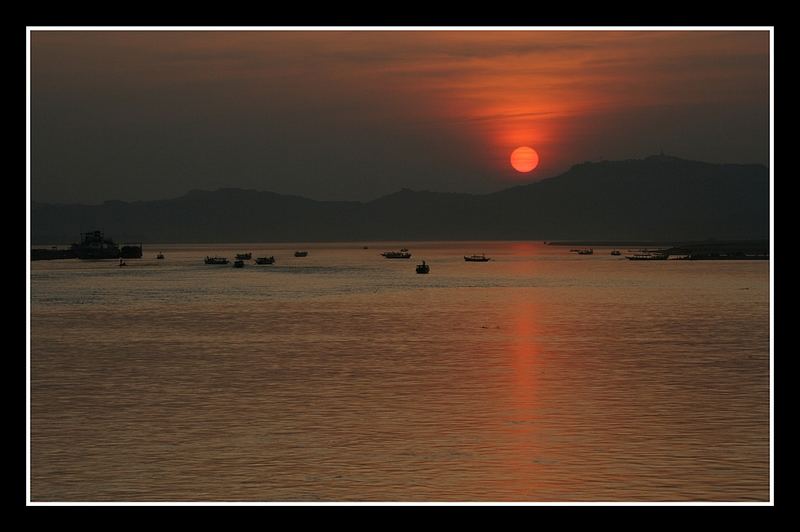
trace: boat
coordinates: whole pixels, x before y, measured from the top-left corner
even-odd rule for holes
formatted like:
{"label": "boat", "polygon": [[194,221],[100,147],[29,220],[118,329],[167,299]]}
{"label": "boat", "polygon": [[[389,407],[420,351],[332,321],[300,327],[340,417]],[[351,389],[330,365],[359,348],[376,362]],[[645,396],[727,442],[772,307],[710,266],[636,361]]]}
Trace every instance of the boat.
{"label": "boat", "polygon": [[411,258],[411,254],[406,250],[404,251],[388,251],[381,254],[384,257],[388,259],[407,259]]}
{"label": "boat", "polygon": [[487,257],[483,254],[479,255],[476,254],[468,256],[464,256],[464,260],[468,262],[487,262],[491,260],[491,259]]}
{"label": "boat", "polygon": [[236,268],[243,268],[244,266],[244,260],[240,259],[236,259],[233,265]]}
{"label": "boat", "polygon": [[115,259],[120,258],[120,250],[118,245],[109,238],[105,238],[104,233],[99,230],[81,234],[81,242],[72,244],[71,249],[77,258],[82,259]]}
{"label": "boat", "polygon": [[421,264],[417,265],[416,268],[416,273],[419,274],[428,274],[430,270],[429,264],[428,266],[424,260]]}
{"label": "boat", "polygon": [[401,251],[402,252],[406,252],[410,251],[406,248],[401,248],[400,252]]}
{"label": "boat", "polygon": [[252,258],[252,254],[253,253],[250,252],[246,253],[241,253],[236,255],[236,259],[239,260],[249,260]]}
{"label": "boat", "polygon": [[667,260],[669,256],[668,254],[660,253],[653,253],[651,254],[639,254],[626,256],[627,259],[632,260]]}
{"label": "boat", "polygon": [[127,243],[123,244],[120,250],[120,258],[141,258],[143,255],[142,248],[142,244],[133,244]]}
{"label": "boat", "polygon": [[581,255],[592,255],[593,253],[593,249],[589,248],[591,249],[582,249],[577,251],[578,254]]}
{"label": "boat", "polygon": [[305,257],[308,255],[308,251],[296,251],[294,254],[295,257]]}
{"label": "boat", "polygon": [[621,252],[619,250],[615,249],[610,253],[613,256],[620,256],[621,254]]}
{"label": "boat", "polygon": [[269,256],[271,257],[257,257],[255,260],[256,264],[260,265],[273,264],[275,261],[274,256]]}
{"label": "boat", "polygon": [[228,259],[224,257],[210,257],[206,256],[205,260],[205,264],[220,265],[225,265],[229,263]]}
{"label": "boat", "polygon": [[124,259],[120,258],[119,263],[119,267],[127,266],[127,264],[122,260]]}
{"label": "boat", "polygon": [[165,258],[163,254],[164,253],[158,253],[156,257],[156,259],[163,259]]}

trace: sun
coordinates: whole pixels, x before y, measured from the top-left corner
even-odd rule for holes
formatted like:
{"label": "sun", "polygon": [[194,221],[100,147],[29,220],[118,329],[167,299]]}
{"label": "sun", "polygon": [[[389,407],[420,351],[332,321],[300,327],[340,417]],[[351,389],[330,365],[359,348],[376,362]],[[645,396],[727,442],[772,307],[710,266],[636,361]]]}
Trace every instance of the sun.
{"label": "sun", "polygon": [[512,153],[510,158],[511,164],[515,170],[522,173],[526,173],[531,171],[537,167],[539,163],[539,154],[533,149],[527,146],[523,146],[515,149]]}

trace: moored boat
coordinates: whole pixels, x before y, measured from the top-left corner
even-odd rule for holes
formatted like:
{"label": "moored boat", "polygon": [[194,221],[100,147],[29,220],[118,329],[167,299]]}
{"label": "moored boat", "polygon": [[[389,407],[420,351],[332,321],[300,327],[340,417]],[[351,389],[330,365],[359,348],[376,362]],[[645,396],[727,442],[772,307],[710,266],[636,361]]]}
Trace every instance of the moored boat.
{"label": "moored boat", "polygon": [[240,259],[238,259],[234,261],[233,267],[238,268],[243,268],[244,266],[244,260]]}
{"label": "moored boat", "polygon": [[294,254],[295,257],[305,257],[308,255],[308,251],[296,251]]}
{"label": "moored boat", "polygon": [[592,255],[593,253],[593,249],[589,248],[590,249],[581,249],[576,252],[580,255]]}
{"label": "moored boat", "polygon": [[236,254],[236,259],[239,260],[249,260],[252,258],[252,254],[253,253],[250,252],[246,253],[242,253]]}
{"label": "moored boat", "polygon": [[218,265],[225,265],[229,263],[228,259],[225,257],[212,257],[206,256],[205,260],[205,264]]}
{"label": "moored boat", "polygon": [[615,249],[610,253],[613,256],[620,256],[621,254],[621,252],[619,250]]}
{"label": "moored boat", "polygon": [[273,264],[275,261],[274,256],[269,256],[271,257],[257,257],[255,260],[256,264],[260,265]]}
{"label": "moored boat", "polygon": [[484,254],[479,255],[476,254],[468,256],[464,256],[464,260],[468,262],[487,262],[491,260],[488,256],[487,258]]}

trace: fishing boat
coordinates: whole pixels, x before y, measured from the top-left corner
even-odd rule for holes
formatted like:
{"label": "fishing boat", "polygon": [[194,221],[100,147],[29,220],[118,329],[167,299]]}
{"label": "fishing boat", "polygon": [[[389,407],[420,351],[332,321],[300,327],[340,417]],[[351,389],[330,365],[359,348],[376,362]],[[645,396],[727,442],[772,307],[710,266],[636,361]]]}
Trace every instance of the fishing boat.
{"label": "fishing boat", "polygon": [[229,263],[228,259],[224,257],[212,257],[206,256],[205,260],[205,264],[218,265],[225,265]]}
{"label": "fishing boat", "polygon": [[238,259],[234,261],[233,267],[238,268],[243,268],[244,266],[244,260]]}
{"label": "fishing boat", "polygon": [[308,255],[308,251],[296,251],[294,254],[295,257],[305,257]]}
{"label": "fishing boat", "polygon": [[430,270],[429,264],[428,266],[424,260],[421,264],[417,265],[416,268],[416,273],[419,274],[428,274]]}
{"label": "fishing boat", "polygon": [[412,255],[407,250],[395,251],[388,251],[381,254],[384,257],[388,259],[409,259]]}
{"label": "fishing boat", "polygon": [[491,260],[491,259],[487,257],[483,254],[479,255],[476,254],[468,256],[464,256],[464,260],[468,262],[487,262]]}
{"label": "fishing boat", "polygon": [[255,260],[256,264],[260,265],[273,264],[275,261],[274,256],[269,256],[271,257],[257,257]]}
{"label": "fishing boat", "polygon": [[252,258],[252,254],[253,253],[250,252],[246,253],[241,253],[236,255],[236,259],[239,260],[249,260]]}

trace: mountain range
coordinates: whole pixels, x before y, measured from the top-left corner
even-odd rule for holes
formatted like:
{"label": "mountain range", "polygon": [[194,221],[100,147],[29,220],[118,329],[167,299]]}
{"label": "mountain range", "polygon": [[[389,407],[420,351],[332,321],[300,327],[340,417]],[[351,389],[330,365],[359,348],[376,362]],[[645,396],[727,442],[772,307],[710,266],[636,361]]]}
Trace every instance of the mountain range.
{"label": "mountain range", "polygon": [[193,190],[181,197],[164,200],[127,202],[114,200],[98,205],[31,203],[31,238],[33,244],[65,244],[78,241],[81,232],[100,229],[117,242],[163,243],[424,240],[548,240],[681,241],[710,239],[769,239],[770,187],[768,169],[762,165],[718,164],[686,160],[664,155],[655,155],[643,159],[579,163],[558,176],[488,194],[445,193],[404,189],[371,201],[321,201],[270,192],[229,188],[213,191]]}

